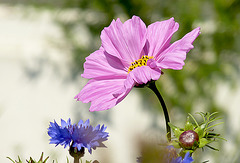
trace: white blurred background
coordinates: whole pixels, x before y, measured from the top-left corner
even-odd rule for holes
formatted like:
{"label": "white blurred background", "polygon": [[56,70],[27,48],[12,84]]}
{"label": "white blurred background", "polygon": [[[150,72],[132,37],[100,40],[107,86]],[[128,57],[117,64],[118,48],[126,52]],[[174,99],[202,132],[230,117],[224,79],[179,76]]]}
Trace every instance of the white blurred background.
{"label": "white blurred background", "polygon": [[[61,146],[56,147],[48,142],[47,130],[50,121],[56,120],[59,124],[61,118],[65,120],[71,118],[74,123],[79,121],[78,117],[84,120],[89,118],[92,125],[100,124],[104,124],[108,126],[107,130],[110,134],[109,140],[105,143],[108,148],[100,148],[94,151],[92,155],[86,152],[84,159],[92,160],[97,159],[100,161],[106,159],[110,162],[119,163],[133,163],[140,154],[138,147],[138,138],[145,138],[155,141],[160,141],[165,138],[164,134],[148,128],[151,122],[152,116],[150,112],[146,112],[142,109],[141,100],[138,93],[134,90],[130,93],[124,101],[114,108],[104,112],[92,113],[88,112],[89,104],[83,104],[74,100],[74,97],[88,81],[77,75],[77,80],[64,80],[69,76],[70,53],[67,48],[64,51],[64,41],[59,28],[55,22],[55,17],[59,17],[63,16],[64,19],[71,19],[75,12],[67,12],[67,14],[63,14],[57,10],[45,10],[37,11],[33,8],[20,5],[16,5],[12,6],[0,4],[0,92],[0,162],[12,162],[5,157],[10,157],[15,160],[19,154],[22,160],[29,159],[30,156],[37,160],[43,151],[45,157],[50,156],[49,162],[57,159],[59,163],[66,162],[66,156],[72,161],[66,149]],[[230,91],[227,85],[221,83],[218,87],[218,92],[216,98],[220,105],[228,107],[227,114],[232,118],[227,122],[232,128],[230,134],[226,133],[225,138],[229,140],[224,143],[224,148],[222,151],[225,161],[229,159],[234,160],[234,156],[238,156],[239,150],[234,144],[236,139],[240,142],[239,132],[240,116],[239,112],[240,98],[240,85],[237,86],[234,93]],[[156,119],[159,128],[164,129],[164,120],[161,114]],[[102,119],[95,119],[97,113]],[[84,40],[79,40],[79,44],[84,44]],[[86,35],[86,33],[81,33],[78,35]],[[208,160],[212,161],[210,155]],[[176,112],[170,114],[176,114]]]}

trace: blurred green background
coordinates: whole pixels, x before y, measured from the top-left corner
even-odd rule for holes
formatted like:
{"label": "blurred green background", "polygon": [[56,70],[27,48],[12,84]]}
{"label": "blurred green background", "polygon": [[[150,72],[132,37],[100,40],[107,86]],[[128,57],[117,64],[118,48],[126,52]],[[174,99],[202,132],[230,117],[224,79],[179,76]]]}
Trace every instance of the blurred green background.
{"label": "blurred green background", "polygon": [[[172,42],[179,39],[196,27],[201,26],[201,35],[195,40],[194,44],[195,48],[188,53],[184,68],[180,71],[168,70],[164,70],[164,75],[159,79],[157,84],[160,91],[164,98],[170,112],[172,123],[175,121],[183,121],[185,116],[178,119],[173,116],[176,112],[185,115],[189,112],[192,113],[200,111],[207,111],[211,112],[218,111],[224,117],[223,122],[232,119],[225,114],[226,109],[219,105],[216,99],[217,90],[221,88],[221,84],[227,85],[233,92],[239,83],[240,67],[240,0],[141,0],[50,0],[23,0],[19,1],[15,0],[2,0],[0,3],[11,5],[26,5],[35,7],[38,10],[59,10],[59,14],[63,14],[67,11],[74,11],[74,16],[65,18],[56,16],[55,21],[59,26],[64,37],[65,44],[63,48],[70,50],[72,63],[70,69],[70,77],[66,80],[76,80],[75,77],[83,71],[83,65],[86,56],[99,48],[101,43],[100,37],[100,33],[103,28],[109,26],[112,20],[119,17],[123,22],[134,15],[138,16],[148,25],[156,21],[160,21],[174,17],[176,22],[180,25],[179,29],[172,38]],[[159,108],[158,102],[152,93],[145,89],[139,89],[147,109],[149,105],[155,108]],[[225,123],[224,130],[220,132],[226,137],[232,139],[236,144],[236,149],[240,144],[240,134],[231,133],[231,126]],[[236,162],[240,161],[239,151],[232,149],[229,162]],[[221,162],[221,152],[212,152],[211,155],[216,155],[215,162]],[[87,35],[80,36],[75,34],[79,29]],[[205,153],[199,152],[199,157],[204,157]],[[85,44],[79,44],[79,39],[85,41]],[[156,112],[156,110],[150,110],[149,111]],[[224,148],[223,144],[219,148]]]}

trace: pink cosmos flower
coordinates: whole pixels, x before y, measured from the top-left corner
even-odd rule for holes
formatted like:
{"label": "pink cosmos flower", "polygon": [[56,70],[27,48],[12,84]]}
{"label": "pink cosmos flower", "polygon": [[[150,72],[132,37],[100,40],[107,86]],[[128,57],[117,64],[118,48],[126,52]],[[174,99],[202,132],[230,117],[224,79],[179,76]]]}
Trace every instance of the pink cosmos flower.
{"label": "pink cosmos flower", "polygon": [[178,30],[179,25],[172,17],[168,20],[153,23],[147,27],[139,17],[133,16],[132,18],[123,23],[118,19],[111,22],[110,26],[103,29],[101,33],[101,38],[102,44],[99,50],[96,51],[86,58],[86,62],[84,64],[84,72],[81,76],[90,80],[85,86],[78,95],[74,98],[85,103],[91,102],[90,111],[98,111],[110,109],[123,100],[134,86],[146,84],[150,81],[154,80],[158,80],[161,75],[162,69],[171,69],[178,70],[182,69],[186,55],[193,47],[192,43],[200,33],[200,28],[198,27],[187,34],[181,39],[171,44],[170,42],[173,34]]}

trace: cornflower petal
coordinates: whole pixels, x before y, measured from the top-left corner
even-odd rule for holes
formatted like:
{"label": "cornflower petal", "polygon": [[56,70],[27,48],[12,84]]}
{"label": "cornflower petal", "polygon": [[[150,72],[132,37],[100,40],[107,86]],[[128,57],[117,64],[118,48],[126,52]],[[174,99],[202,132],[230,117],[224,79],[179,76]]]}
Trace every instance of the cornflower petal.
{"label": "cornflower petal", "polygon": [[[93,128],[91,125],[87,126],[84,126],[89,123],[89,121],[88,119],[85,123],[79,124],[76,126],[72,135],[73,143],[72,147],[77,147],[79,151],[82,147],[87,148],[90,154],[92,153],[92,149],[96,149],[96,147],[106,147],[103,143],[103,141],[106,141],[108,136],[109,136],[107,132],[102,131],[100,128],[100,126],[98,127]],[[103,124],[103,128],[105,128],[104,126]]]}
{"label": "cornflower petal", "polygon": [[48,134],[51,138],[50,139],[50,144],[56,144],[56,146],[60,144],[60,145],[64,145],[64,149],[65,148],[70,145],[72,139],[71,138],[71,134],[67,128],[65,127],[59,126],[56,122],[55,120],[54,123],[50,122],[50,125],[48,129]]}
{"label": "cornflower petal", "polygon": [[71,125],[71,119],[69,118],[67,122],[62,119],[61,120],[61,127],[63,128],[67,127]]}
{"label": "cornflower petal", "polygon": [[79,126],[85,127],[85,128],[90,126],[90,121],[89,120],[89,119],[84,122],[82,121],[84,120],[80,120],[78,123],[78,127]]}
{"label": "cornflower petal", "polygon": [[190,163],[194,161],[195,160],[191,157],[189,152],[187,152],[184,157],[184,158],[183,160],[181,156],[180,156],[174,159],[174,157],[171,161],[171,163]]}
{"label": "cornflower petal", "polygon": [[190,163],[194,161],[195,160],[191,157],[189,152],[188,151],[185,155],[183,160],[182,163]]}

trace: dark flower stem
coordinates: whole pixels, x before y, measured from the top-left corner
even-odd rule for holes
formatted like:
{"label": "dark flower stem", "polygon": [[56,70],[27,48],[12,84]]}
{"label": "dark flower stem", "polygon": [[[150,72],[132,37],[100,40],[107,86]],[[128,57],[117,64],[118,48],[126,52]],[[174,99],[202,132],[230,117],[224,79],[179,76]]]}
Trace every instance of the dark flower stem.
{"label": "dark flower stem", "polygon": [[74,163],[79,163],[79,161],[80,157],[74,157]]}
{"label": "dark flower stem", "polygon": [[170,122],[169,115],[167,109],[167,108],[163,99],[161,95],[156,86],[155,81],[152,81],[148,83],[147,87],[151,89],[156,95],[158,98],[160,102],[164,113],[166,126],[167,134],[168,141],[171,141],[171,130],[169,125],[167,124]]}

